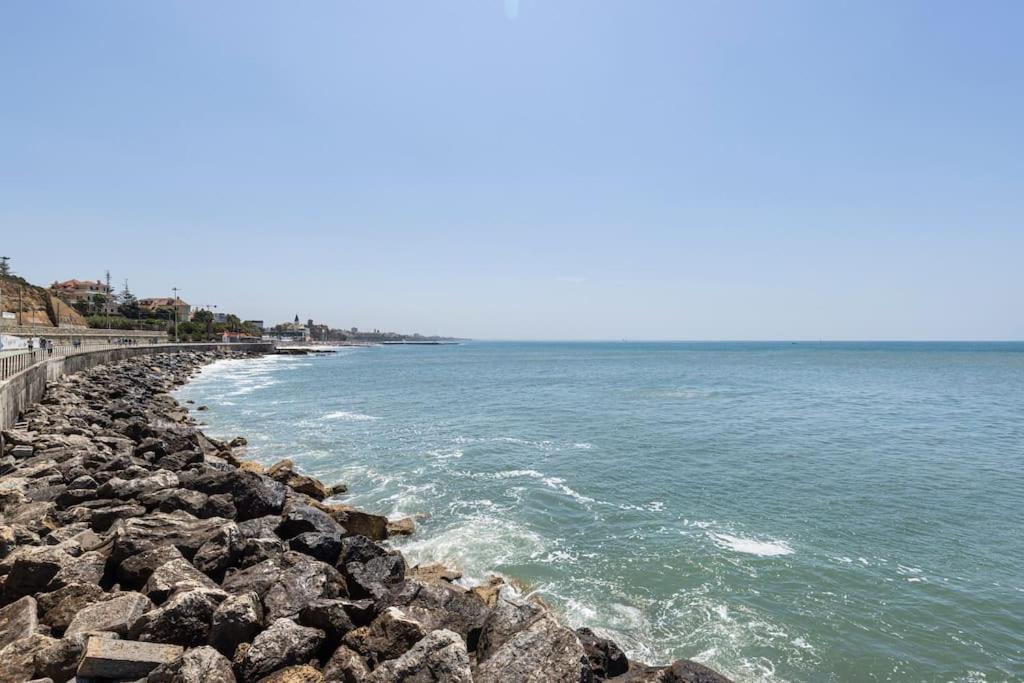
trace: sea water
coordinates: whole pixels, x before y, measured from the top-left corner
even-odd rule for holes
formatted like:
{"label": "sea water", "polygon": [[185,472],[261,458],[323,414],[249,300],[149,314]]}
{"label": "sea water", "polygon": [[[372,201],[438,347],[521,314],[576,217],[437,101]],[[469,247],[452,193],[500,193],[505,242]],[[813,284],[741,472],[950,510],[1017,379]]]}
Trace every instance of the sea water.
{"label": "sea water", "polygon": [[210,407],[200,415],[211,435],[249,439],[248,456],[267,464],[286,457],[327,483],[348,482],[350,503],[390,516],[423,515],[415,536],[396,542],[411,562],[442,561],[460,567],[471,581],[499,572],[540,596],[575,626],[587,625],[615,639],[632,658],[661,664],[683,656],[701,661],[741,681],[996,681],[1024,679],[1024,343],[473,343],[451,346],[345,348],[332,355],[221,361],[204,369],[178,396]]}

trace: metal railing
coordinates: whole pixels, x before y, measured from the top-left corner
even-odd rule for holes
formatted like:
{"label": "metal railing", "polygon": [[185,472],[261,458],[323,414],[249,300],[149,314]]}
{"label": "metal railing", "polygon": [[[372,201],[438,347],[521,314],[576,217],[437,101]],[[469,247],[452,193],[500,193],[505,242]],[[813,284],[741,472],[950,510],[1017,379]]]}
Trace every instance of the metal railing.
{"label": "metal railing", "polygon": [[67,345],[57,345],[44,349],[23,349],[0,352],[0,382],[42,361],[98,351],[123,348],[130,346],[142,346],[147,347],[154,344],[127,344],[123,343],[107,344],[91,343],[93,344]]}

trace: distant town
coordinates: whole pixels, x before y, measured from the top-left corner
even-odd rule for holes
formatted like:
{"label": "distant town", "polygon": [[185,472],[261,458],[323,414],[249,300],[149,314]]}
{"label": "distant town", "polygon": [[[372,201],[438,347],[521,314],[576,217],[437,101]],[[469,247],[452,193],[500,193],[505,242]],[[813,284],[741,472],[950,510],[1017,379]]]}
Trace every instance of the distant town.
{"label": "distant town", "polygon": [[241,342],[267,340],[299,344],[436,343],[458,341],[454,338],[408,333],[362,330],[356,327],[338,328],[308,317],[304,323],[297,312],[291,320],[275,323],[259,319],[242,319],[233,312],[218,309],[217,305],[195,305],[184,300],[173,287],[171,296],[139,297],[130,289],[127,280],[116,287],[108,270],[103,279],[81,279],[55,280],[47,287],[33,285],[15,274],[7,257],[0,257],[0,331],[10,334],[53,334],[60,337],[74,336],[75,329],[91,337],[100,332],[132,338],[168,335],[172,339],[187,341]]}

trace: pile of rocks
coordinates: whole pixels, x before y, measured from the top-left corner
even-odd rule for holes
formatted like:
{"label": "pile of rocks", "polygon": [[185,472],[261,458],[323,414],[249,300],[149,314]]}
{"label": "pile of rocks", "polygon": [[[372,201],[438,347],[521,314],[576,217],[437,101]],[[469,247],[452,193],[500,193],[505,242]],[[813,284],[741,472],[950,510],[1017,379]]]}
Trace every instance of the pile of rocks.
{"label": "pile of rocks", "polygon": [[18,428],[4,432],[4,450],[0,458],[0,681],[136,681],[192,683],[229,681],[275,683],[359,682],[650,681],[722,682],[725,678],[688,660],[657,668],[629,662],[617,645],[585,629],[574,631],[560,624],[550,611],[499,583],[468,589],[451,582],[459,575],[438,567],[407,567],[403,556],[383,543],[389,534],[412,532],[409,520],[397,523],[329,500],[344,491],[297,472],[288,460],[266,469],[239,457],[243,439],[223,443],[204,435],[169,393],[214,355],[197,353],[149,356],[100,367],[57,381]]}

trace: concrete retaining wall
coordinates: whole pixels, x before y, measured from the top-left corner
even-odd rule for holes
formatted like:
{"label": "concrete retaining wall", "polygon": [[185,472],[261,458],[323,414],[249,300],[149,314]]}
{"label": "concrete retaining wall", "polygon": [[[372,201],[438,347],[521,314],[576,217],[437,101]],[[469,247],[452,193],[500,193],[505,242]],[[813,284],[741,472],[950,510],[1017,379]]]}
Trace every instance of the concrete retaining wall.
{"label": "concrete retaining wall", "polygon": [[225,354],[270,351],[274,345],[270,343],[232,344],[168,344],[148,346],[133,346],[89,352],[61,358],[47,359],[29,367],[0,384],[0,429],[7,429],[14,424],[20,414],[42,398],[48,381],[53,381],[64,375],[71,374],[99,365],[142,355],[216,350]]}

